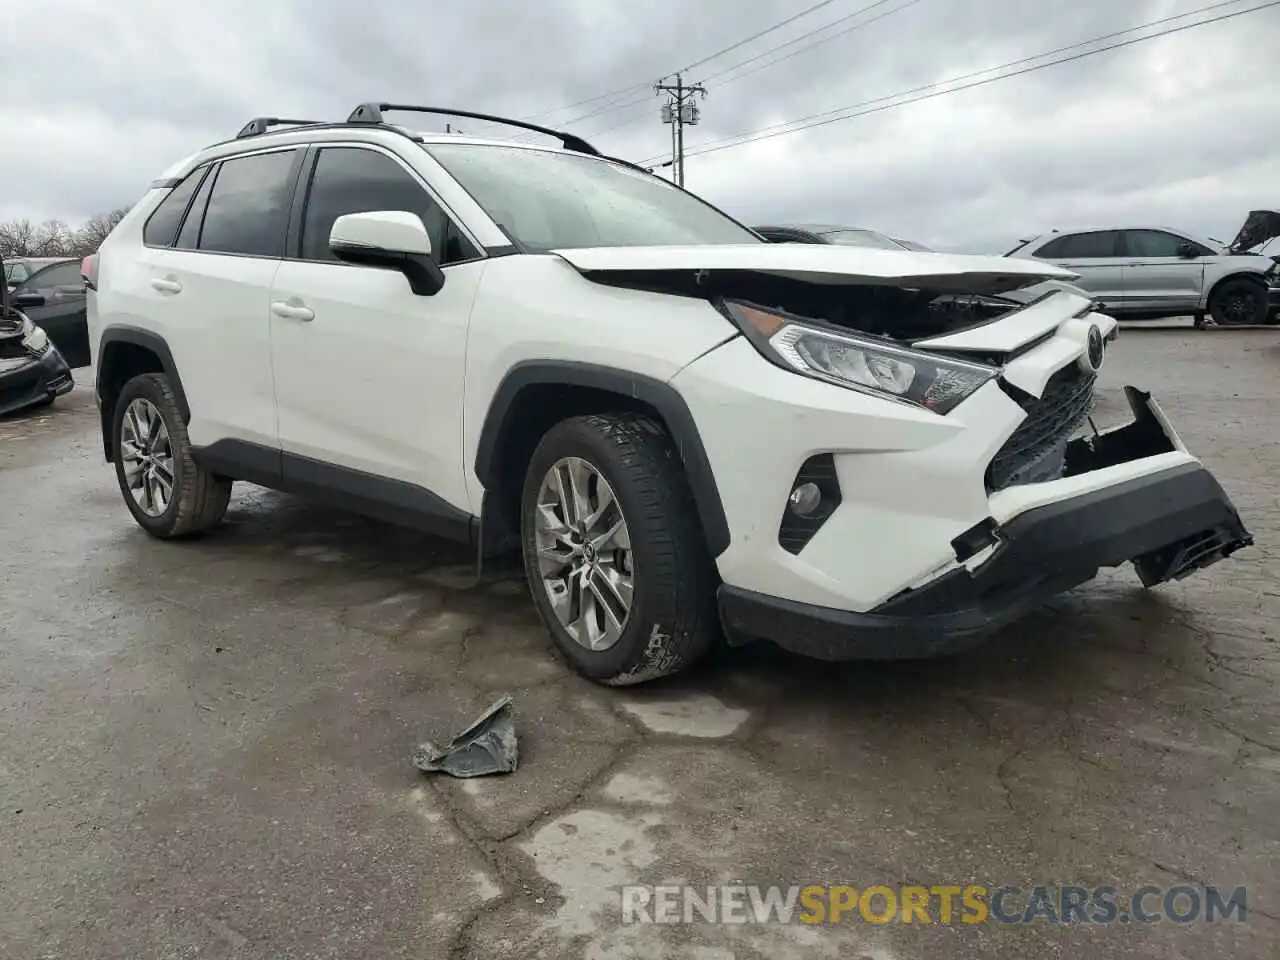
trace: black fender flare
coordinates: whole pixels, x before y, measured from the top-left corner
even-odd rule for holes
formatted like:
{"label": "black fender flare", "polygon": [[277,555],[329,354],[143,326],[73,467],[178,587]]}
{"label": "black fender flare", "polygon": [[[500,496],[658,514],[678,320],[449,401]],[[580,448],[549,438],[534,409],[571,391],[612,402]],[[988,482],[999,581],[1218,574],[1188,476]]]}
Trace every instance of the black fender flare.
{"label": "black fender flare", "polygon": [[189,422],[190,410],[178,369],[169,346],[163,337],[151,331],[127,325],[114,325],[105,329],[100,336],[96,358],[95,397],[100,410],[104,447],[104,451],[110,460],[112,427],[110,420],[114,410],[107,409],[104,403],[104,373],[109,372],[109,365],[105,361],[112,343],[130,344],[148,350],[157,357],[174,393],[179,410],[184,422]]}
{"label": "black fender flare", "polygon": [[589,388],[640,401],[655,410],[665,423],[683,463],[709,550],[714,559],[729,546],[731,535],[713,471],[694,419],[683,397],[666,382],[619,369],[584,362],[535,360],[517,363],[505,375],[491,401],[478,441],[475,462],[475,474],[487,491],[499,484],[499,454],[515,403],[522,391],[531,386],[552,385]]}

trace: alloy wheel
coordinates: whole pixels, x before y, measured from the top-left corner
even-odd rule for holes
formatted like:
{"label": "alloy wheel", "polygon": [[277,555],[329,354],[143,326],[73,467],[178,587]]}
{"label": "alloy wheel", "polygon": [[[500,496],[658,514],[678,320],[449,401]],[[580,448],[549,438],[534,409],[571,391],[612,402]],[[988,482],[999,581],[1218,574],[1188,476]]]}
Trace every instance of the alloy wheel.
{"label": "alloy wheel", "polygon": [[164,514],[172,499],[174,483],[174,459],[169,433],[158,408],[149,400],[140,397],[133,400],[126,408],[121,425],[120,451],[127,488],[140,510],[149,517],[158,517]]}
{"label": "alloy wheel", "polygon": [[634,565],[628,526],[611,485],[591,463],[576,456],[559,459],[545,474],[537,498],[534,532],[540,577],[551,607],[563,628],[578,645],[593,651],[607,650],[618,642],[629,618],[634,594]]}
{"label": "alloy wheel", "polygon": [[1224,306],[1225,315],[1220,322],[1226,325],[1240,325],[1250,323],[1256,315],[1258,306],[1257,295],[1251,291],[1243,291],[1231,294],[1226,300]]}

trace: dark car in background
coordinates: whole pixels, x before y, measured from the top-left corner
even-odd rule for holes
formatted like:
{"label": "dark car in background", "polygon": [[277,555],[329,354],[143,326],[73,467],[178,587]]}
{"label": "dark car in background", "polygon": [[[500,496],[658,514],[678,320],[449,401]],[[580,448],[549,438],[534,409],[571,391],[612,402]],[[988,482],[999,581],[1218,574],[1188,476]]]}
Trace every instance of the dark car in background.
{"label": "dark car in background", "polygon": [[9,290],[10,305],[21,311],[37,326],[43,329],[50,340],[72,368],[87,367],[90,362],[87,322],[85,282],[81,274],[81,260],[77,258],[61,258],[36,262],[19,260],[13,265],[26,268],[24,277]]}
{"label": "dark car in background", "polygon": [[17,257],[4,260],[4,276],[6,284],[10,292],[17,286],[43,267],[66,260],[66,257]]}
{"label": "dark car in background", "polygon": [[[34,406],[44,406],[75,387],[71,369],[45,332],[26,315],[13,306],[7,287],[0,287],[0,416]],[[0,267],[8,277],[8,266],[0,256]]]}

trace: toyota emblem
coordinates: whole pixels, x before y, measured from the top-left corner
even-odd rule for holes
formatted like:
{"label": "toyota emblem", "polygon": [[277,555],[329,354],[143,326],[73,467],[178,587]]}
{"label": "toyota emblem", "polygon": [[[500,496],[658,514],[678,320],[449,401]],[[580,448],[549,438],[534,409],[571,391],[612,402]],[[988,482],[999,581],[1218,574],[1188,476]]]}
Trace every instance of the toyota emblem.
{"label": "toyota emblem", "polygon": [[1103,363],[1104,347],[1104,340],[1100,329],[1097,325],[1093,325],[1089,328],[1086,340],[1086,349],[1080,358],[1080,364],[1086,371],[1091,372],[1097,371]]}

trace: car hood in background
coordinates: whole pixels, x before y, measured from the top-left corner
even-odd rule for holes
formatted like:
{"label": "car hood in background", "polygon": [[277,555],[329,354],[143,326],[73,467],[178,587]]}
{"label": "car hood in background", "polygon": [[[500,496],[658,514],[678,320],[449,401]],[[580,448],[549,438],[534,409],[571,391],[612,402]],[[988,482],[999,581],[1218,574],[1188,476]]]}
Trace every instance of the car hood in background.
{"label": "car hood in background", "polygon": [[993,294],[1017,289],[1041,280],[1075,280],[1079,275],[1045,262],[1000,257],[940,254],[830,245],[763,243],[758,244],[579,248],[552,251],[584,274],[664,272],[677,271],[747,271],[823,284],[884,285],[923,288],[941,293]]}
{"label": "car hood in background", "polygon": [[1265,210],[1255,210],[1250,212],[1236,237],[1227,248],[1228,252],[1234,254],[1243,254],[1256,247],[1280,236],[1280,212]]}

